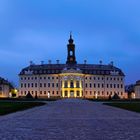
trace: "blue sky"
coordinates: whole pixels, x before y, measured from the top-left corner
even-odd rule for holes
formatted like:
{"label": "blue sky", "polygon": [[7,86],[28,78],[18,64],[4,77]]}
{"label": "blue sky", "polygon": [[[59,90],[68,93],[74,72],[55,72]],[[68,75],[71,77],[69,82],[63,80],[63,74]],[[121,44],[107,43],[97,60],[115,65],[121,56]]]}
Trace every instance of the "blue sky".
{"label": "blue sky", "polygon": [[101,59],[105,65],[114,60],[114,64],[122,69],[126,75],[126,84],[133,83],[140,78],[140,62],[139,64],[140,56],[140,7],[139,9],[140,1],[138,0],[58,0],[60,1],[52,0],[0,0],[0,65],[0,75],[17,84],[18,82],[18,74],[22,68],[28,66],[31,59],[34,63],[39,64],[43,60],[47,63],[48,59],[51,59],[54,64],[58,58],[61,63],[65,63],[67,50],[66,49],[67,41],[69,37],[69,32],[72,31],[76,46],[76,53],[78,63],[83,63],[84,59],[88,59],[88,63],[93,63],[98,64]]}

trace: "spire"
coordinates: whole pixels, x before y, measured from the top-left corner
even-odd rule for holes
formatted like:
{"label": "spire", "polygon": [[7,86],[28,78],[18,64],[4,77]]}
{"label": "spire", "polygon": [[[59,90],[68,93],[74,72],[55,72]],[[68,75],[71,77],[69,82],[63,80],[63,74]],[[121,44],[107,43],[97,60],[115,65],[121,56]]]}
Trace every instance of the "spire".
{"label": "spire", "polygon": [[72,31],[70,31],[70,39],[72,39]]}
{"label": "spire", "polygon": [[76,63],[75,50],[75,44],[73,43],[74,41],[72,38],[72,34],[70,31],[70,36],[68,45],[67,46],[68,51],[67,49],[68,52],[67,59],[66,63],[69,64],[76,64],[77,62]]}
{"label": "spire", "polygon": [[72,44],[73,44],[72,33],[73,32],[70,32],[70,36],[69,43]]}

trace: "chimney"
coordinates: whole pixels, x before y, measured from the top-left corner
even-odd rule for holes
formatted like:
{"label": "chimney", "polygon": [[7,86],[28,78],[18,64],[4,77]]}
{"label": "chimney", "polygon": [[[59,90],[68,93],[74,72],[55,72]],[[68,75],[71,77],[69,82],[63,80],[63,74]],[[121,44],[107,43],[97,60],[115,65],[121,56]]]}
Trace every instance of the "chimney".
{"label": "chimney", "polygon": [[30,61],[30,66],[34,65],[33,64],[33,61]]}
{"label": "chimney", "polygon": [[58,60],[56,60],[56,61],[58,65],[60,61]]}
{"label": "chimney", "polygon": [[102,65],[102,60],[99,61],[100,65]]}
{"label": "chimney", "polygon": [[41,65],[44,65],[44,61],[41,61]]}
{"label": "chimney", "polygon": [[48,60],[48,64],[51,64],[51,60]]}
{"label": "chimney", "polygon": [[87,60],[84,60],[84,64],[87,64]]}
{"label": "chimney", "polygon": [[114,64],[112,60],[110,64],[112,67]]}

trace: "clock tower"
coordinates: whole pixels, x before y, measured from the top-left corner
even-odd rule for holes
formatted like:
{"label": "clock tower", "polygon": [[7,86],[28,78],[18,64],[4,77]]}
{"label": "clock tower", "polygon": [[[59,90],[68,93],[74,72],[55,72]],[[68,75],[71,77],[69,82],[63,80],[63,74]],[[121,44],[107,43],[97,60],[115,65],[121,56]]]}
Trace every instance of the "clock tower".
{"label": "clock tower", "polygon": [[67,47],[68,55],[67,56],[67,60],[66,64],[77,64],[75,54],[75,44],[73,43],[74,41],[72,38],[72,34],[70,33],[69,45],[68,43]]}

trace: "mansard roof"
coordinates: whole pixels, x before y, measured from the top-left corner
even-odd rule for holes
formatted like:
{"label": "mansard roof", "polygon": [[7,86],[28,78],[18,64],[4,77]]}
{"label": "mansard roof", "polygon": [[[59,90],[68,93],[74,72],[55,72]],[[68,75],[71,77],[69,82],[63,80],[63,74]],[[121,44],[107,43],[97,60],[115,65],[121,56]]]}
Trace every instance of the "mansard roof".
{"label": "mansard roof", "polygon": [[100,75],[117,75],[124,76],[124,74],[121,69],[118,68],[112,65],[108,65],[94,64],[46,64],[38,65],[32,64],[34,65],[31,65],[23,69],[22,70],[19,75],[28,75],[32,74],[36,75],[41,74],[39,75],[44,74],[59,74],[63,72],[63,70],[64,70],[68,69],[67,70],[71,69],[80,70],[83,74]]}
{"label": "mansard roof", "polygon": [[8,85],[9,85],[9,82],[3,78],[1,76],[0,78],[0,86],[1,84]]}

